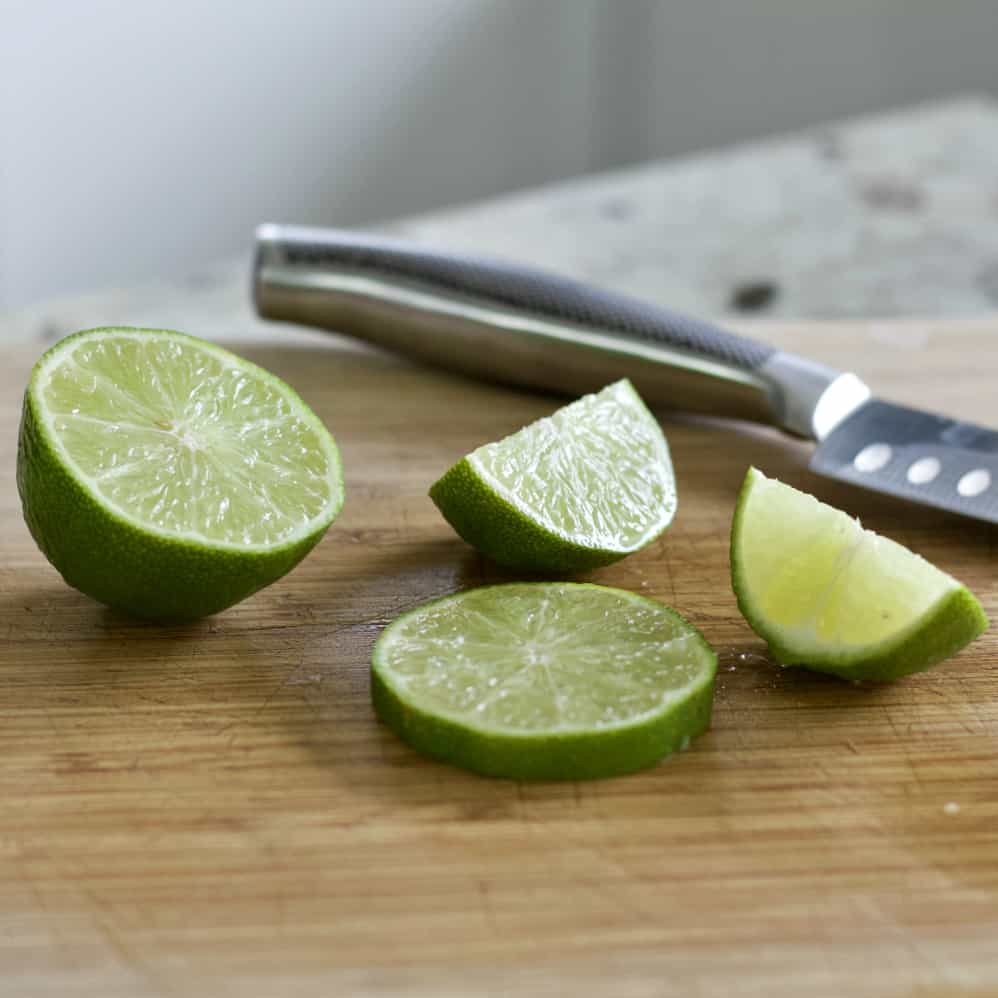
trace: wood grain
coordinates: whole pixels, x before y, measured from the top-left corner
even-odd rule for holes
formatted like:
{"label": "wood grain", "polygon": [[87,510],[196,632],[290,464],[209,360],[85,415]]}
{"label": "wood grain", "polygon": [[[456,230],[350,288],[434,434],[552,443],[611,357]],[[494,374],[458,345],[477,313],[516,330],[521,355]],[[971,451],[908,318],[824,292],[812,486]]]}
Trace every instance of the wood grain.
{"label": "wood grain", "polygon": [[[721,653],[721,669],[713,729],[686,753],[632,777],[575,785],[526,785],[483,779],[421,759],[375,723],[368,699],[368,658],[375,635],[394,615],[432,596],[506,577],[452,535],[426,496],[427,485],[459,455],[553,409],[554,401],[433,372],[327,338],[284,333],[281,345],[242,351],[294,384],[331,427],[342,445],[349,492],[344,512],[320,547],[290,577],[230,611],[189,627],[157,628],[116,616],[65,586],[36,550],[22,523],[13,477],[18,400],[36,351],[11,349],[3,366],[0,627],[0,977],[3,994],[123,996],[507,995],[994,995],[998,990],[998,640],[993,632],[938,670],[878,689],[774,667],[737,612],[728,584],[727,529],[738,485],[749,462],[847,509],[970,583],[992,617],[998,615],[995,529],[814,478],[806,470],[807,447],[762,429],[663,415],[679,478],[680,514],[662,542],[593,577],[664,600],[692,618]],[[757,326],[754,334],[835,364],[853,364],[887,396],[993,423],[998,333],[994,322]]]}

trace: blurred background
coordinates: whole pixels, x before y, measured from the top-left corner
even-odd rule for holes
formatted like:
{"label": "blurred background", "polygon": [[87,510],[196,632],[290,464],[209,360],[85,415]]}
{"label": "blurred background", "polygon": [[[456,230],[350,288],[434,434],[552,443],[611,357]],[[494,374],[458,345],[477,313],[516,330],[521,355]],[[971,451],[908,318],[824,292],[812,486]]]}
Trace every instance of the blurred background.
{"label": "blurred background", "polygon": [[817,5],[785,0],[467,0],[86,0],[0,0],[0,309],[13,310],[50,298],[189,273],[209,261],[246,251],[255,223],[266,220],[345,225],[371,223],[654,158],[679,156],[881,108],[998,88],[998,4],[991,0],[877,0]]}

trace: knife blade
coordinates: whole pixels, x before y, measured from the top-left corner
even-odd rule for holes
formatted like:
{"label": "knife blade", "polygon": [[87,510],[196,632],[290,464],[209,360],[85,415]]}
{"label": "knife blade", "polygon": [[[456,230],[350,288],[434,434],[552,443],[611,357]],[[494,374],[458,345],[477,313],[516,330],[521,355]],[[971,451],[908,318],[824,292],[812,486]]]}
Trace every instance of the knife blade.
{"label": "knife blade", "polygon": [[426,248],[410,242],[343,230],[266,225],[257,228],[252,293],[259,316],[340,332],[427,362],[490,380],[576,395],[601,388],[617,378],[629,377],[649,404],[770,424],[818,443],[810,465],[815,472],[877,491],[998,524],[998,431],[873,398],[861,378],[733,333],[708,322],[544,271],[499,260]]}
{"label": "knife blade", "polygon": [[998,432],[907,407],[874,399],[865,403],[845,419],[821,442],[810,461],[810,467],[817,473],[889,494],[998,524]]}

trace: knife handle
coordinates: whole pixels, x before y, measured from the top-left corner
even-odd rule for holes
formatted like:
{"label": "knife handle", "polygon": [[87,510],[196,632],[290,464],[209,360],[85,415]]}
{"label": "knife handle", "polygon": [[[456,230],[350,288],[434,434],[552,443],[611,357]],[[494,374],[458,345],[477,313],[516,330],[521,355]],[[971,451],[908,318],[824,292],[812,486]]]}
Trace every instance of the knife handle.
{"label": "knife handle", "polygon": [[577,395],[627,376],[651,405],[774,424],[803,437],[821,437],[823,428],[815,423],[822,399],[845,378],[860,385],[857,379],[696,319],[560,276],[498,260],[447,253],[398,240],[349,231],[265,225],[257,229],[253,287],[256,308],[261,317],[293,322],[347,334],[420,360],[491,380]]}

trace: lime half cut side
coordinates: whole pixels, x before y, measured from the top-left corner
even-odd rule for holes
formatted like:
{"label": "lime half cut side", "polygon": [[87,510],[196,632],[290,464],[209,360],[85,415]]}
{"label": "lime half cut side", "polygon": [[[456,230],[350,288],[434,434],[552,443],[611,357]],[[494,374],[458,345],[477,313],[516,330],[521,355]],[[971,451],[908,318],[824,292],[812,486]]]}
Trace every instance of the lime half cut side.
{"label": "lime half cut side", "polygon": [[341,507],[344,496],[340,460],[333,437],[292,389],[273,375],[217,346],[173,331],[108,328],[79,333],[56,344],[36,365],[25,395],[18,456],[18,481],[26,522],[43,552],[70,584],[108,605],[148,618],[192,618],[219,611],[283,576],[318,541]]}
{"label": "lime half cut side", "polygon": [[782,664],[803,666],[857,680],[888,680],[926,669],[955,653],[985,630],[989,623],[977,599],[958,581],[899,544],[863,528],[856,519],[752,468],[747,475],[735,510],[731,538],[732,583],[740,610],[754,631],[768,642],[774,655]]}
{"label": "lime half cut side", "polygon": [[646,598],[616,589],[585,584],[536,582],[485,587],[443,598],[409,611],[386,628],[373,652],[373,698],[377,713],[403,740],[427,755],[489,776],[553,780],[605,777],[641,769],[686,745],[709,726],[717,658],[700,633],[673,610]]}
{"label": "lime half cut side", "polygon": [[677,505],[675,481],[668,446],[659,426],[629,381],[622,380],[577,401],[503,439],[480,447],[449,470],[429,491],[433,501],[462,538],[500,564],[538,572],[579,572],[611,563],[649,544],[671,524]]}

